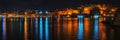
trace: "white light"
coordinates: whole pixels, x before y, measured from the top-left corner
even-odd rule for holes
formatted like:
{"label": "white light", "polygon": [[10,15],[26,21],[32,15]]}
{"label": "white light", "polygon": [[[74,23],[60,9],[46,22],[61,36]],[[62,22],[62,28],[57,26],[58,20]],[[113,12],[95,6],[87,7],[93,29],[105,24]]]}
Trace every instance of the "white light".
{"label": "white light", "polygon": [[94,18],[98,18],[100,16],[98,15],[94,15]]}
{"label": "white light", "polygon": [[78,15],[78,18],[83,18],[83,15]]}
{"label": "white light", "polygon": [[42,11],[40,11],[39,14],[42,14]]}
{"label": "white light", "polygon": [[48,14],[48,11],[45,11],[46,14]]}

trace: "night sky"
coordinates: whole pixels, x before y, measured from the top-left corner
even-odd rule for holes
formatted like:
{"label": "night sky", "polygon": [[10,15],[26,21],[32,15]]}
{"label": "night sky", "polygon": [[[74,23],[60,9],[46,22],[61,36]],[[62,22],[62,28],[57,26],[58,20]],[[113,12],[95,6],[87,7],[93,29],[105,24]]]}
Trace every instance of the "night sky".
{"label": "night sky", "polygon": [[79,4],[101,4],[106,3],[104,4],[109,4],[117,6],[120,6],[119,3],[120,5],[120,1],[118,0],[0,0],[0,9],[11,9],[15,8],[20,9],[36,9],[45,8],[49,9],[56,8],[63,8],[76,7],[81,5]]}

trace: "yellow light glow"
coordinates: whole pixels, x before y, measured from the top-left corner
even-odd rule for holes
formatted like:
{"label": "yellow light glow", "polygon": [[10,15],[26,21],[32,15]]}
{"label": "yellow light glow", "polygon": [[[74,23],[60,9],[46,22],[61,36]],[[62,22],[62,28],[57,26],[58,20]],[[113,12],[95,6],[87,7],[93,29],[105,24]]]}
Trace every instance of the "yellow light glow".
{"label": "yellow light glow", "polygon": [[73,10],[72,14],[73,13],[74,13],[78,14],[79,12],[79,10]]}
{"label": "yellow light glow", "polygon": [[65,15],[66,13],[66,11],[58,11],[57,13],[60,15]]}
{"label": "yellow light glow", "polygon": [[111,11],[114,12],[118,9],[112,8]]}
{"label": "yellow light glow", "polygon": [[[66,19],[71,21],[68,21],[68,37],[71,38],[72,34],[71,36],[72,32],[72,20],[71,22],[72,18],[71,18]],[[70,40],[70,39],[69,38],[69,40]]]}
{"label": "yellow light glow", "polygon": [[79,12],[79,10],[69,9],[65,10],[67,11],[58,11],[57,13],[60,15],[72,15],[72,13],[78,14]]}
{"label": "yellow light glow", "polygon": [[72,12],[68,12],[68,15],[72,15]]}
{"label": "yellow light glow", "polygon": [[13,14],[8,14],[7,18],[8,16],[8,18],[13,16]]}
{"label": "yellow light glow", "polygon": [[103,14],[105,12],[101,10],[100,9],[100,14]]}
{"label": "yellow light glow", "polygon": [[28,34],[27,29],[28,31],[27,26],[27,17],[25,17],[24,22],[25,20],[24,25],[24,39],[27,40],[28,40],[28,36],[27,38]]}
{"label": "yellow light glow", "polygon": [[91,7],[90,9],[90,7],[86,7],[83,9],[83,13],[86,14],[90,14]]}
{"label": "yellow light glow", "polygon": [[103,14],[103,16],[106,16],[106,14]]}

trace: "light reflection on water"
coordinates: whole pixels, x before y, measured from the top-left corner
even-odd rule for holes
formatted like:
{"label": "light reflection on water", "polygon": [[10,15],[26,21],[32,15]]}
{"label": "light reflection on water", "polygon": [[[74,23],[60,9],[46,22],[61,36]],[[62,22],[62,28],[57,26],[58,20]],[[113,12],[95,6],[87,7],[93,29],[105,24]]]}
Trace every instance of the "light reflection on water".
{"label": "light reflection on water", "polygon": [[2,17],[2,40],[6,40],[6,18],[4,17]]}
{"label": "light reflection on water", "polygon": [[43,40],[43,23],[41,22],[43,22],[42,18],[40,18],[40,22],[39,27],[40,25],[39,30],[40,28],[40,35],[39,33],[40,37],[40,40]]}
{"label": "light reflection on water", "polygon": [[84,40],[89,40],[90,34],[90,18],[84,18]]}
{"label": "light reflection on water", "polygon": [[[107,38],[106,26],[100,22],[105,19],[101,18],[92,18],[94,19],[90,18],[83,18],[80,16],[77,18],[47,18],[49,17],[41,18],[43,17],[37,18],[26,18],[28,17],[22,18],[9,18],[9,19],[7,18],[1,18],[1,25],[0,23],[2,31],[1,34],[2,32],[2,40],[10,39],[13,40],[98,40],[98,39],[102,40],[106,40],[108,37]],[[6,25],[10,25],[11,26],[6,26]],[[113,35],[114,34],[113,32],[115,31],[112,31]],[[12,21],[9,21],[7,20],[11,20]],[[10,19],[14,19],[15,20],[13,20]],[[112,32],[110,31],[109,31],[110,33]],[[17,35],[18,33],[19,35],[19,36]],[[9,30],[6,30],[7,29]]]}
{"label": "light reflection on water", "polygon": [[[99,34],[100,38],[99,36],[100,40],[106,40],[106,31],[105,33],[106,29],[107,28],[103,25],[105,24],[100,23],[98,24],[102,26],[99,26]],[[103,18],[99,18],[99,22],[101,22],[101,20],[105,20]]]}
{"label": "light reflection on water", "polygon": [[38,18],[35,18],[35,40],[39,39],[38,38],[37,36],[39,32],[38,29]]}
{"label": "light reflection on water", "polygon": [[83,29],[83,18],[79,18],[79,19],[78,23],[79,21],[78,25],[79,23],[78,28],[78,38],[79,40],[83,40],[83,34],[84,36]]}
{"label": "light reflection on water", "polygon": [[67,19],[71,21],[68,21],[68,27],[67,25],[68,31],[68,40],[72,40],[70,38],[72,37],[71,33],[72,35],[72,28],[73,24],[72,26],[72,20],[71,22],[72,18],[69,18]]}
{"label": "light reflection on water", "polygon": [[24,22],[24,40],[28,40],[28,26],[26,25],[28,25],[27,21],[27,17],[25,17]]}
{"label": "light reflection on water", "polygon": [[94,18],[94,40],[98,40],[98,33],[99,35],[98,31],[99,33],[98,28],[98,19],[100,18]]}
{"label": "light reflection on water", "polygon": [[[22,20],[20,18],[20,34],[22,31]],[[12,24],[11,23],[11,25],[12,25]]]}
{"label": "light reflection on water", "polygon": [[45,36],[46,40],[49,40],[49,25],[48,22],[49,24],[49,19],[47,18],[46,17],[45,26]]}

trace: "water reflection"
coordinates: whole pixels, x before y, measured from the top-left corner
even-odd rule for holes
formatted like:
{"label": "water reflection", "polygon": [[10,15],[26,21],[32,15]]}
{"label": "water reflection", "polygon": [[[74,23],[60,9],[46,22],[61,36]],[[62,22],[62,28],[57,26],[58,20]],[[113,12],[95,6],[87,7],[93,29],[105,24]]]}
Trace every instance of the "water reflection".
{"label": "water reflection", "polygon": [[94,40],[98,40],[98,31],[99,33],[98,28],[99,28],[98,25],[98,19],[100,18],[95,17],[94,20]]}
{"label": "water reflection", "polygon": [[84,38],[85,36],[84,40],[89,40],[90,36],[90,18],[84,18]]}
{"label": "water reflection", "polygon": [[[106,31],[105,33],[106,29],[106,28],[104,24],[100,23],[98,24],[100,25],[99,28],[99,34],[100,38],[99,36],[100,40],[106,40]],[[102,18],[99,18],[99,21],[100,22],[105,19]]]}
{"label": "water reflection", "polygon": [[[22,40],[22,36],[23,30],[23,24],[22,19],[19,19],[18,23],[19,22],[18,26],[19,24],[19,33],[18,31],[20,38],[19,36],[19,40]],[[12,35],[11,34],[11,36],[12,36]]]}
{"label": "water reflection", "polygon": [[3,15],[2,20],[2,40],[6,40],[6,19]]}
{"label": "water reflection", "polygon": [[78,24],[78,38],[79,40],[83,40],[83,16],[78,16],[79,19]]}
{"label": "water reflection", "polygon": [[62,40],[61,39],[60,35],[61,37],[60,33],[60,29],[61,31],[60,26],[60,18],[58,18],[57,21],[57,27],[58,25],[57,30],[58,32],[57,33],[58,37],[57,35],[58,39],[58,40]]}
{"label": "water reflection", "polygon": [[40,25],[39,23],[40,34],[39,33],[40,37],[40,40],[43,40],[43,22],[42,24],[43,21],[41,17],[40,19]]}
{"label": "water reflection", "polygon": [[[22,19],[18,19],[20,20],[20,33],[22,33]],[[12,25],[12,24],[11,23],[11,25]]]}
{"label": "water reflection", "polygon": [[67,18],[67,20],[69,20],[67,24],[68,24],[67,28],[68,26],[68,40],[71,40],[72,36],[71,33],[72,35],[72,26],[73,28],[72,22],[72,18]]}
{"label": "water reflection", "polygon": [[35,40],[38,40],[38,18],[35,18]]}
{"label": "water reflection", "polygon": [[27,24],[28,26],[27,21],[27,17],[25,17],[24,22],[24,40],[28,40],[28,29]]}
{"label": "water reflection", "polygon": [[47,17],[45,23],[45,36],[46,40],[49,40],[49,23],[48,25],[49,21]]}
{"label": "water reflection", "polygon": [[0,29],[2,29],[1,36],[2,34],[1,39],[2,40],[105,40],[109,39],[114,40],[116,35],[120,32],[116,30],[119,30],[117,29],[112,28],[112,30],[110,27],[106,27],[105,25],[100,22],[105,19],[101,18],[97,18],[99,17],[91,18],[84,18],[84,16],[79,15],[78,18],[51,18],[47,17],[31,18],[26,18],[28,17],[22,18],[6,18],[2,17],[0,21],[1,22],[0,24],[1,28]]}

